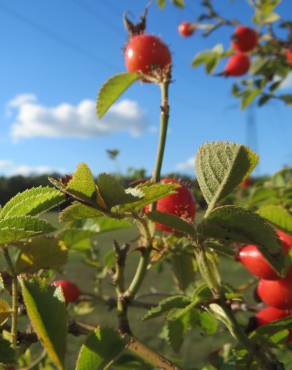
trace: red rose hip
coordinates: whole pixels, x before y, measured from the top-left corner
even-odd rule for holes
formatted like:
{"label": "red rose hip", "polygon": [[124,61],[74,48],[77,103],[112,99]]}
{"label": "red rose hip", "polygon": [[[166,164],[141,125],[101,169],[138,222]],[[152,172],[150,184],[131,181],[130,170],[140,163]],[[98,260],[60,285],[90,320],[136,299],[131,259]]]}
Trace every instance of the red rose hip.
{"label": "red rose hip", "polygon": [[243,52],[249,52],[253,50],[258,44],[258,33],[253,29],[242,25],[237,27],[232,37],[233,43],[232,41],[232,46],[236,51]]}
{"label": "red rose hip", "polygon": [[140,72],[144,74],[150,74],[156,70],[162,70],[171,64],[171,54],[167,45],[158,37],[154,35],[146,34],[142,34],[131,37],[126,47],[125,52],[125,62],[128,72]]}
{"label": "red rose hip", "polygon": [[243,53],[237,53],[232,56],[229,59],[224,69],[223,75],[227,77],[229,76],[238,77],[243,75],[247,73],[250,67],[250,61],[249,56]]}
{"label": "red rose hip", "polygon": [[78,299],[80,295],[80,291],[78,286],[70,281],[68,280],[58,280],[53,282],[52,281],[52,285],[56,287],[61,287],[66,303],[74,303]]}
{"label": "red rose hip", "polygon": [[292,271],[290,271],[286,278],[277,280],[260,280],[257,290],[258,295],[261,300],[268,305],[274,307],[281,309],[292,309]]}
{"label": "red rose hip", "polygon": [[[180,187],[176,189],[176,193],[165,197],[157,201],[156,210],[163,213],[166,213],[177,216],[186,221],[190,223],[194,221],[196,210],[196,206],[194,197],[190,190],[184,185],[179,181],[173,178],[165,178],[160,181],[165,184],[170,183],[180,184]],[[167,232],[174,232],[175,230],[165,225],[155,223],[156,229]],[[149,206],[145,208],[146,212],[149,210]]]}
{"label": "red rose hip", "polygon": [[181,36],[184,37],[188,37],[190,36],[194,33],[195,29],[195,25],[189,22],[182,22],[178,27],[178,31]]}
{"label": "red rose hip", "polygon": [[271,307],[269,306],[264,308],[257,312],[258,313],[254,316],[256,317],[258,326],[260,326],[268,324],[271,322],[282,319],[286,317],[291,316],[291,311],[287,310],[282,310],[275,307]]}
{"label": "red rose hip", "polygon": [[[246,267],[249,272],[258,277],[263,279],[270,280],[276,280],[281,278],[277,274],[272,268],[268,262],[264,257],[256,245],[246,245],[240,248],[238,258],[241,263]],[[278,238],[280,239],[283,252],[286,256],[288,253],[290,248],[292,248],[292,236],[289,235],[278,229],[277,231]]]}

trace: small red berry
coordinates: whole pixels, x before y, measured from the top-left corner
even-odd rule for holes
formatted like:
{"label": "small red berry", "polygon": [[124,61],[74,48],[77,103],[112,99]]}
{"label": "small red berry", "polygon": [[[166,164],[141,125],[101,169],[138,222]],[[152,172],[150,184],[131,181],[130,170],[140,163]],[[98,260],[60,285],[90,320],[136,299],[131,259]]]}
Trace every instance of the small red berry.
{"label": "small red berry", "polygon": [[232,41],[232,46],[236,51],[243,52],[248,52],[253,50],[258,44],[258,34],[254,29],[244,26],[238,26],[232,36],[233,43]]}
{"label": "small red berry", "polygon": [[[191,223],[194,221],[196,210],[196,206],[194,197],[190,190],[184,185],[179,181],[173,178],[166,178],[161,180],[161,183],[172,183],[181,185],[176,189],[176,193],[163,198],[157,201],[156,210],[160,212],[175,215],[188,222]],[[157,229],[167,232],[174,232],[174,230],[168,226],[157,223],[155,225]],[[145,207],[146,213],[149,209],[149,206]]]}
{"label": "small red berry", "polygon": [[141,34],[132,37],[129,41],[126,47],[125,52],[125,63],[127,68],[129,72],[140,72],[147,75],[157,70],[162,70],[171,64],[171,54],[167,45],[158,37],[153,35],[147,34]]}
{"label": "small red berry", "polygon": [[79,287],[75,284],[68,280],[60,280],[52,282],[52,285],[58,287],[60,286],[62,290],[66,303],[72,303],[76,301],[79,297],[80,296],[80,292]]}
{"label": "small red berry", "polygon": [[290,271],[286,278],[277,280],[260,280],[257,290],[259,296],[262,301],[268,305],[281,309],[292,309],[292,271]]}
{"label": "small red berry", "polygon": [[286,59],[288,64],[291,65],[292,65],[292,51],[291,49],[287,49],[286,52]]}
{"label": "small red berry", "polygon": [[189,22],[182,22],[178,27],[178,31],[181,36],[184,37],[188,37],[190,36],[194,33],[195,29],[195,25]]}
{"label": "small red berry", "polygon": [[243,53],[237,53],[232,56],[231,56],[226,65],[224,69],[223,75],[227,77],[230,76],[235,76],[233,77],[241,76],[248,72],[248,71],[250,67],[250,61],[249,56]]}
{"label": "small red berry", "polygon": [[[268,262],[264,257],[256,245],[246,245],[240,248],[238,258],[241,263],[246,267],[249,272],[258,277],[263,279],[270,280],[276,280],[280,278],[277,274],[272,268]],[[280,239],[283,252],[286,256],[288,253],[290,248],[292,248],[292,237],[280,230],[276,230],[277,234],[279,239]]]}

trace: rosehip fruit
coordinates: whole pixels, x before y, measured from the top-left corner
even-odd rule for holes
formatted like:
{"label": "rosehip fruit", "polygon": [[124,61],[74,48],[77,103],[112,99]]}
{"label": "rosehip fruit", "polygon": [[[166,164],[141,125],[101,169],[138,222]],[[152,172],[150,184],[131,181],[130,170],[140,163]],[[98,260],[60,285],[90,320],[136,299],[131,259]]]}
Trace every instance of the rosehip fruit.
{"label": "rosehip fruit", "polygon": [[291,49],[287,49],[286,52],[286,59],[288,64],[291,65],[292,65],[292,51]]}
{"label": "rosehip fruit", "polygon": [[188,37],[190,36],[194,33],[195,29],[195,25],[189,22],[182,22],[178,27],[178,31],[181,36],[184,37]]}
{"label": "rosehip fruit", "polygon": [[157,70],[163,70],[172,63],[171,54],[167,45],[158,37],[153,35],[147,34],[141,34],[132,37],[129,41],[126,47],[125,52],[125,63],[127,68],[129,72],[140,72],[147,75]]}
{"label": "rosehip fruit", "polygon": [[267,324],[274,321],[282,319],[291,315],[291,311],[287,310],[282,310],[275,307],[271,307],[269,306],[264,308],[257,312],[256,317],[258,326],[266,325]]}
{"label": "rosehip fruit", "polygon": [[[238,258],[241,263],[246,267],[249,272],[258,277],[263,279],[270,280],[276,280],[281,278],[277,274],[272,268],[268,262],[264,257],[256,245],[246,245],[240,248]],[[288,253],[290,248],[292,248],[292,237],[282,231],[278,229],[277,231],[278,238],[280,239],[283,252],[286,256]]]}
{"label": "rosehip fruit", "polygon": [[292,309],[292,271],[290,271],[286,278],[277,280],[260,280],[257,290],[259,296],[262,301],[268,305],[281,309]]}
{"label": "rosehip fruit", "polygon": [[[179,181],[173,178],[166,178],[161,180],[161,183],[173,183],[181,185],[179,188],[175,189],[176,193],[167,196],[157,201],[156,210],[163,213],[166,213],[177,216],[186,221],[190,223],[194,221],[196,210],[196,206],[194,197],[190,190],[184,185]],[[174,232],[175,230],[167,226],[162,224],[156,223],[155,225],[157,229],[167,232]],[[148,205],[145,209],[146,212],[150,210]]]}
{"label": "rosehip fruit", "polygon": [[258,34],[254,29],[244,26],[238,26],[232,36],[233,43],[232,41],[232,47],[237,51],[244,52],[248,52],[253,50],[258,44]]}
{"label": "rosehip fruit", "polygon": [[237,53],[232,56],[229,59],[224,69],[223,75],[227,77],[230,76],[235,76],[233,77],[241,76],[248,72],[248,71],[250,67],[250,61],[249,56],[243,53]]}
{"label": "rosehip fruit", "polygon": [[78,286],[70,281],[68,280],[59,280],[57,281],[52,282],[52,283],[53,286],[58,287],[60,286],[62,290],[66,303],[74,303],[78,299],[80,295],[80,291]]}

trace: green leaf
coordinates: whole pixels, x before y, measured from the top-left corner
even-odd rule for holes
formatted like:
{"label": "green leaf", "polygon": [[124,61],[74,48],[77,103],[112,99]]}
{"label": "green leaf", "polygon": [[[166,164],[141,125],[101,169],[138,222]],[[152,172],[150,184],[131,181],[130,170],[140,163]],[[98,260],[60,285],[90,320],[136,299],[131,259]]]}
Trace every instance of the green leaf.
{"label": "green leaf", "polygon": [[177,296],[172,296],[165,299],[159,302],[158,306],[156,306],[150,309],[143,318],[143,320],[146,320],[155,318],[162,315],[175,308],[183,308],[187,306],[191,301],[192,300],[188,297],[183,295],[175,295]]}
{"label": "green leaf", "polygon": [[251,90],[248,90],[243,93],[241,101],[241,109],[243,110],[247,108],[255,99],[262,91],[261,89],[255,89]]}
{"label": "green leaf", "polygon": [[292,94],[282,94],[284,95],[279,95],[278,99],[279,98],[280,99],[288,105],[290,105],[288,106],[292,105]]}
{"label": "green leaf", "polygon": [[157,211],[153,211],[148,213],[147,212],[147,217],[151,220],[158,223],[165,225],[177,231],[192,236],[190,237],[195,237],[195,229],[193,225],[185,221],[181,218],[177,216],[170,214]]}
{"label": "green leaf", "polygon": [[111,364],[124,349],[126,344],[124,340],[113,329],[107,328],[97,328],[93,333],[89,335],[86,341],[82,346],[77,361],[76,370],[103,370],[108,369]]}
{"label": "green leaf", "polygon": [[292,233],[292,215],[284,208],[280,206],[272,205],[268,205],[259,209],[257,212],[260,216],[266,219],[275,225],[288,232],[288,233]]}
{"label": "green leaf", "polygon": [[261,326],[256,330],[256,334],[265,335],[271,335],[279,331],[286,329],[292,329],[292,317],[290,316],[291,317],[287,317],[280,320],[277,320]]}
{"label": "green leaf", "polygon": [[130,192],[126,192],[124,188],[120,184],[113,176],[104,173],[99,175],[97,181],[99,190],[102,197],[106,205],[110,209],[114,206],[131,202],[134,202],[140,199],[142,195],[138,196],[133,196]]}
{"label": "green leaf", "polygon": [[284,256],[282,254],[282,249],[274,229],[265,220],[255,213],[239,207],[233,206],[223,206],[215,209],[202,221],[198,228],[199,233],[205,238],[213,238],[226,241],[234,241],[249,244],[256,244],[264,256],[277,273],[284,276],[286,268]]}
{"label": "green leaf", "polygon": [[21,217],[13,217],[5,219],[0,220],[0,244],[8,244],[13,242],[43,234],[51,233],[54,229],[48,222],[34,218],[30,216],[23,216]]}
{"label": "green leaf", "polygon": [[217,290],[220,288],[221,282],[221,277],[218,270],[218,262],[216,257],[217,257],[215,253],[210,251],[206,252],[207,251],[199,251],[194,253],[196,253],[196,258],[199,270],[201,275],[208,285],[208,286],[212,291],[212,289]]}
{"label": "green leaf", "polygon": [[175,352],[179,352],[180,349],[182,345],[184,338],[184,326],[181,320],[168,320],[166,326],[166,335],[169,342],[171,346]]}
{"label": "green leaf", "polygon": [[42,269],[57,269],[64,265],[67,261],[67,257],[68,253],[66,248],[62,242],[56,239],[52,238],[44,238],[35,238],[22,247],[16,263],[16,270],[18,274],[23,273],[35,273]]}
{"label": "green leaf", "polygon": [[193,254],[183,253],[174,253],[171,257],[171,269],[178,287],[180,290],[185,291],[189,286],[195,282],[196,270],[195,260]]}
{"label": "green leaf", "polygon": [[15,352],[11,346],[11,343],[8,341],[2,338],[0,338],[0,364],[12,364],[16,362],[16,359]]}
{"label": "green leaf", "polygon": [[80,163],[77,168],[71,179],[68,183],[66,187],[66,191],[70,194],[75,195],[82,198],[94,199],[97,190],[93,175],[91,171],[88,166],[84,163]]}
{"label": "green leaf", "polygon": [[103,215],[101,212],[96,209],[77,202],[74,202],[74,203],[61,212],[59,217],[61,222],[72,222],[78,220],[89,219],[87,218],[93,219],[97,218]]}
{"label": "green leaf", "polygon": [[120,96],[136,81],[141,77],[138,73],[122,73],[112,77],[108,80],[106,82],[101,88],[98,95],[97,102],[97,116],[101,119],[104,115]]}
{"label": "green leaf", "polygon": [[197,154],[195,163],[198,182],[204,196],[210,207],[212,207],[220,200],[230,193],[235,187],[239,185],[244,178],[249,176],[249,175],[256,165],[259,157],[252,151],[244,145],[227,142],[213,142],[201,146]]}
{"label": "green leaf", "polygon": [[209,306],[209,311],[214,315],[217,320],[221,322],[226,326],[230,333],[234,338],[236,338],[236,334],[235,336],[233,325],[229,318],[226,314],[223,308],[219,305],[215,303],[211,303]]}
{"label": "green leaf", "polygon": [[59,191],[53,188],[49,187],[39,187],[35,188],[32,188],[18,194],[9,200],[6,204],[1,210],[0,214],[0,218],[5,218],[19,216],[24,216],[28,215],[33,216],[37,215],[45,211],[47,211],[63,202],[65,200],[65,196]]}
{"label": "green leaf", "polygon": [[217,332],[218,328],[218,323],[214,316],[215,315],[213,315],[206,311],[199,311],[199,322],[202,329],[209,335],[213,335]]}
{"label": "green leaf", "polygon": [[212,73],[224,55],[224,50],[222,44],[218,44],[212,49],[203,51],[197,54],[193,60],[192,65],[194,67],[199,66],[197,65],[205,64],[205,69],[208,74]]}
{"label": "green leaf", "polygon": [[59,370],[65,369],[64,363],[66,346],[67,325],[66,310],[63,296],[53,286],[47,286],[45,282],[33,280],[29,281],[20,280],[22,290],[22,294],[27,312],[32,325],[36,333],[43,345],[52,361]]}
{"label": "green leaf", "polygon": [[258,103],[257,103],[259,107],[264,106],[267,102],[268,104],[269,100],[273,97],[270,93],[270,95],[266,94],[262,94],[258,101]]}
{"label": "green leaf", "polygon": [[59,234],[59,237],[63,242],[66,247],[66,248],[80,251],[87,250],[91,249],[93,245],[92,238],[97,234],[96,231],[92,230],[87,230],[75,228],[71,228],[63,231]]}
{"label": "green leaf", "polygon": [[4,300],[0,299],[0,326],[4,324],[8,319],[11,313],[11,309],[8,303]]}
{"label": "green leaf", "polygon": [[163,9],[165,7],[166,3],[166,1],[164,0],[156,0],[157,3],[160,8]]}
{"label": "green leaf", "polygon": [[143,208],[147,205],[157,201],[160,199],[165,197],[176,192],[175,189],[179,188],[178,184],[170,183],[166,184],[160,183],[151,183],[147,182],[137,186],[136,188],[129,188],[128,190],[132,189],[134,193],[134,190],[141,194],[141,198],[137,201],[132,202],[128,204],[121,205],[118,209],[122,212],[129,211],[138,211]]}
{"label": "green leaf", "polygon": [[185,1],[183,0],[171,0],[174,5],[180,8],[184,8],[185,4]]}

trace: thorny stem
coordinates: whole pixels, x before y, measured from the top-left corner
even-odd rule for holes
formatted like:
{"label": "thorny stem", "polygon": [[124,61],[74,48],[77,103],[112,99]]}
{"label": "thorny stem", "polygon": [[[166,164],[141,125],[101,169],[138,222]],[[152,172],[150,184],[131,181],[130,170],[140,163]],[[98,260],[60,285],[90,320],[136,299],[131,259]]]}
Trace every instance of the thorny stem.
{"label": "thorny stem", "polygon": [[18,308],[18,288],[17,275],[11,258],[8,250],[6,246],[3,249],[5,259],[10,272],[12,276],[12,319],[11,332],[12,344],[13,348],[16,348],[17,344],[17,330]]}

